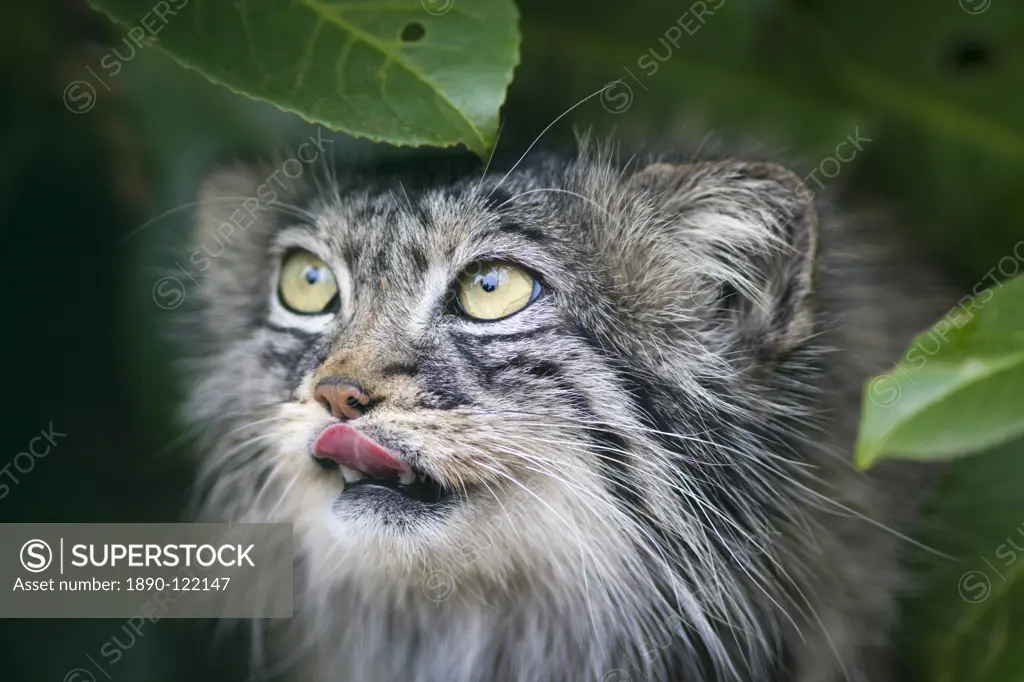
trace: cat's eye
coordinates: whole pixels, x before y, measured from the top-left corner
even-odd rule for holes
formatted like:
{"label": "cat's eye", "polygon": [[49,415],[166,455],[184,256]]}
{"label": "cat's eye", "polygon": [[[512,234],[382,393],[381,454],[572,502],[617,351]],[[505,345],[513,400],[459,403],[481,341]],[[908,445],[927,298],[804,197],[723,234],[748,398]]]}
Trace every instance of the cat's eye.
{"label": "cat's eye", "polygon": [[461,312],[466,316],[476,320],[491,321],[507,317],[525,308],[539,296],[542,290],[540,283],[527,271],[505,261],[479,261],[469,267],[460,277],[457,284],[457,301]]}
{"label": "cat's eye", "polygon": [[284,306],[293,312],[308,315],[329,312],[338,306],[338,285],[330,268],[318,257],[306,251],[296,250],[286,255],[281,268],[278,290],[280,299]]}

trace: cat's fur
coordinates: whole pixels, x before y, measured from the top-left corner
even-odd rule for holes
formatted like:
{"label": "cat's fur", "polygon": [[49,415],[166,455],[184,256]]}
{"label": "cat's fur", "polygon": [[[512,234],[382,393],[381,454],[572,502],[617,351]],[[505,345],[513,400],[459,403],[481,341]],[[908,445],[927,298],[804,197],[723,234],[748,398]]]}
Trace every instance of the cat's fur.
{"label": "cat's fur", "polygon": [[[894,476],[859,473],[850,465],[863,381],[886,366],[937,313],[932,282],[905,260],[880,216],[825,213],[796,176],[772,164],[724,160],[622,164],[586,146],[573,158],[533,155],[515,169],[432,179],[395,170],[302,179],[243,231],[222,228],[273,168],[235,167],[216,173],[203,187],[196,242],[211,255],[198,291],[202,306],[192,319],[200,331],[187,417],[205,428],[204,505],[207,519],[294,522],[297,557],[296,617],[270,633],[272,659],[297,680],[463,682],[736,680],[794,682],[882,682],[888,678],[887,645],[899,576],[900,537],[921,484],[904,485]],[[311,397],[314,380],[328,372],[355,378],[379,401],[355,425],[460,492],[452,504],[416,516],[338,506],[340,477],[315,465],[309,444],[334,417]],[[472,261],[497,257],[524,265],[541,277],[546,293],[527,309],[502,321],[481,324],[444,313],[454,280]],[[333,267],[342,289],[341,311],[332,319],[311,322],[286,312],[275,298],[281,255],[294,246],[312,251]]]}

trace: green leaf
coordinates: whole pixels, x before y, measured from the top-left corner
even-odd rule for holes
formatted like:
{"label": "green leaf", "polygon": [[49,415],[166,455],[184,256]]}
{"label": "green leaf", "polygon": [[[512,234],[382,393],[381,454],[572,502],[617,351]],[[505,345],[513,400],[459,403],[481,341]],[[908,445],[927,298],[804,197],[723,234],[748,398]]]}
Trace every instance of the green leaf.
{"label": "green leaf", "polygon": [[1024,441],[1015,441],[982,455],[953,463],[922,513],[922,529],[914,539],[951,559],[918,550],[910,556],[911,587],[904,601],[899,639],[905,662],[917,673],[909,678],[923,682],[1020,682],[1024,677],[1024,649],[1019,644],[1024,638]]}
{"label": "green leaf", "polygon": [[493,144],[497,134],[500,108],[518,58],[517,12],[512,0],[353,0],[341,3],[324,0],[238,0],[231,2],[204,0],[167,0],[159,13],[151,0],[93,0],[95,5],[128,30],[122,44],[116,45],[124,60],[109,56],[100,64],[110,75],[134,54],[134,43],[155,43],[185,65],[195,69],[214,82],[348,134],[400,145],[452,146],[461,143],[482,156]]}
{"label": "green leaf", "polygon": [[857,465],[866,468],[884,456],[909,459],[931,460],[961,456],[1000,444],[1024,432],[1024,277],[1019,277],[965,300],[914,342],[893,371],[869,380],[864,391],[862,420],[856,454]]}

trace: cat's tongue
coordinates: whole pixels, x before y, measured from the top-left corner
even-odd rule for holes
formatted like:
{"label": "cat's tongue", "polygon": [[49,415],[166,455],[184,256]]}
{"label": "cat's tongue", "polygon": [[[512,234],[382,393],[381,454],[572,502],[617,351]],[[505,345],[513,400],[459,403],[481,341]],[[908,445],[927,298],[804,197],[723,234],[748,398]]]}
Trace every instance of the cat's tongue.
{"label": "cat's tongue", "polygon": [[317,439],[313,447],[316,457],[335,461],[339,464],[361,472],[373,478],[408,478],[412,473],[411,467],[388,450],[354,428],[346,424],[335,424],[324,430]]}

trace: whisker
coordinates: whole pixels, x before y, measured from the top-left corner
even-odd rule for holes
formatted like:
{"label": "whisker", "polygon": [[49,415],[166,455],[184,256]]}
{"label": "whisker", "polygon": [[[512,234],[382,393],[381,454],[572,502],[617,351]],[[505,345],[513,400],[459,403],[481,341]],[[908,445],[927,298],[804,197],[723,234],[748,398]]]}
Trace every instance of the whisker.
{"label": "whisker", "polygon": [[511,168],[499,181],[491,191],[488,197],[493,196],[493,194],[515,170],[539,141],[555,124],[582,104],[594,97],[601,94],[608,86],[606,85],[583,98],[563,112],[548,124],[527,148],[524,152]]}

